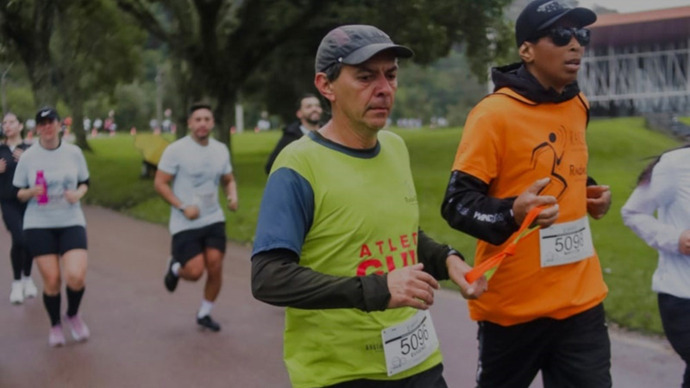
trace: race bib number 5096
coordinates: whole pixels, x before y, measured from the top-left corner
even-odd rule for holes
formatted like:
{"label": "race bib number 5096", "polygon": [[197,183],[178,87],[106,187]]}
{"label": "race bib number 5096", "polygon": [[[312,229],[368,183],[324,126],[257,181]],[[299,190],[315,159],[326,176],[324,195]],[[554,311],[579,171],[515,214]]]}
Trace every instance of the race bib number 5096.
{"label": "race bib number 5096", "polygon": [[412,317],[403,323],[382,330],[382,336],[388,376],[394,375],[418,365],[429,357],[438,347],[438,340],[429,311],[420,311]]}

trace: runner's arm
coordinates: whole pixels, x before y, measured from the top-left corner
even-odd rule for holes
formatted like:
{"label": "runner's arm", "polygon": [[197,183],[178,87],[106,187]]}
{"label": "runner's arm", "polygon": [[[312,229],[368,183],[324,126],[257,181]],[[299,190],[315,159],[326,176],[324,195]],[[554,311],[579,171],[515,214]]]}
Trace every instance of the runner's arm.
{"label": "runner's arm", "polygon": [[308,309],[355,308],[368,312],[386,309],[390,296],[387,285],[387,275],[379,275],[373,274],[365,276],[341,277],[324,274],[298,264],[299,260],[297,253],[287,249],[275,249],[258,253],[252,257],[252,292],[255,298],[266,303],[279,306],[285,306]]}
{"label": "runner's arm", "polygon": [[233,211],[237,210],[238,206],[238,198],[236,181],[233,173],[227,173],[229,174],[224,174],[221,178],[224,190],[228,204],[228,208]]}
{"label": "runner's arm", "polygon": [[184,205],[182,201],[175,195],[169,183],[174,179],[174,175],[169,174],[162,171],[158,169],[155,176],[154,181],[154,187],[157,193],[167,202],[172,206],[179,209]]}
{"label": "runner's arm", "polygon": [[516,197],[501,199],[488,196],[489,185],[478,178],[461,171],[454,170],[451,175],[441,210],[442,215],[451,227],[492,244],[499,245],[506,241],[520,227],[516,223],[512,209]]}
{"label": "runner's arm", "polygon": [[665,205],[670,201],[668,197],[677,191],[674,183],[677,178],[676,174],[666,174],[655,171],[654,180],[647,184],[641,184],[637,186],[622,208],[621,212],[624,224],[629,228],[652,248],[674,254],[679,253],[679,241],[684,229],[661,221],[654,215],[658,208]]}

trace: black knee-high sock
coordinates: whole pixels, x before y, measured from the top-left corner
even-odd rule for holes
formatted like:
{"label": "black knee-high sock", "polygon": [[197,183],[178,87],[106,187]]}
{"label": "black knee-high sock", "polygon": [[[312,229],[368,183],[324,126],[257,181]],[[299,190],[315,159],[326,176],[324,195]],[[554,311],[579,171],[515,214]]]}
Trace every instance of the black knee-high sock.
{"label": "black knee-high sock", "polygon": [[51,322],[51,326],[54,326],[60,323],[61,295],[60,293],[54,296],[49,296],[44,293],[43,298],[44,304],[49,316]]}
{"label": "black knee-high sock", "polygon": [[22,270],[24,257],[22,254],[23,253],[21,247],[15,244],[13,244],[10,250],[10,255],[12,267],[13,272],[14,280],[21,280],[21,274]]}
{"label": "black knee-high sock", "polygon": [[28,278],[31,274],[33,262],[33,257],[30,256],[25,247],[22,248],[23,254],[23,275]]}
{"label": "black knee-high sock", "polygon": [[68,287],[66,287],[67,296],[68,304],[67,317],[74,317],[78,312],[81,300],[85,290],[85,286],[81,290],[75,291]]}

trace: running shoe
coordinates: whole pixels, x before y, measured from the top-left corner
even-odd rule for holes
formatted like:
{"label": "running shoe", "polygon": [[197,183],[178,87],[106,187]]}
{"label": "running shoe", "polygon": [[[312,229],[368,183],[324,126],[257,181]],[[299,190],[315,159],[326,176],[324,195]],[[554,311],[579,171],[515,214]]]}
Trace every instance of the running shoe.
{"label": "running shoe", "polygon": [[27,277],[23,278],[23,293],[24,297],[28,298],[32,298],[36,297],[38,292],[36,287],[31,277]]}
{"label": "running shoe", "polygon": [[24,295],[23,291],[22,282],[20,281],[13,281],[11,286],[10,301],[13,304],[22,304],[24,300]]}
{"label": "running shoe", "polygon": [[57,347],[65,345],[65,339],[62,328],[61,323],[52,327],[51,328],[49,334],[49,346],[53,347]]}
{"label": "running shoe", "polygon": [[86,341],[90,335],[90,331],[88,327],[81,318],[79,314],[72,317],[66,316],[65,315],[65,319],[70,329],[71,334],[75,341]]}
{"label": "running shoe", "polygon": [[164,284],[166,288],[170,293],[174,292],[177,286],[179,279],[179,277],[175,275],[172,271],[172,266],[174,262],[172,255],[168,261],[166,268],[166,273],[164,279]]}
{"label": "running shoe", "polygon": [[210,330],[216,332],[220,331],[221,327],[220,326],[217,322],[212,319],[210,315],[205,315],[207,316],[201,317],[202,318],[197,317],[197,321],[198,325],[202,326],[202,327]]}

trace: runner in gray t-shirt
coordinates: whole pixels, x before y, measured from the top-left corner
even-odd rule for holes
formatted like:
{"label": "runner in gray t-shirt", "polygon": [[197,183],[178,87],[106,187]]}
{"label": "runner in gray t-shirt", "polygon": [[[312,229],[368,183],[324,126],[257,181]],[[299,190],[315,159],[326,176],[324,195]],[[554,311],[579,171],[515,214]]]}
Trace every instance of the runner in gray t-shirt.
{"label": "runner in gray t-shirt", "polygon": [[[50,319],[49,346],[60,346],[65,344],[60,316],[61,310],[61,279],[65,278],[68,305],[66,317],[73,338],[78,341],[89,339],[90,331],[78,313],[81,300],[85,290],[85,277],[87,266],[87,242],[84,216],[80,206],[80,200],[88,191],[89,172],[83,155],[77,146],[63,142],[59,135],[60,123],[58,113],[53,108],[45,107],[38,111],[35,119],[39,140],[23,154],[18,163],[12,184],[19,189],[17,194],[18,200],[29,203],[22,224],[30,255],[38,266],[43,279],[43,300]],[[64,271],[61,275],[60,263]]]}
{"label": "runner in gray t-shirt", "polygon": [[160,160],[154,182],[155,189],[171,206],[169,228],[172,235],[171,257],[168,263],[164,283],[169,292],[174,292],[180,277],[186,280],[197,281],[207,271],[207,278],[202,303],[196,318],[198,324],[213,331],[220,331],[220,325],[211,318],[210,313],[222,285],[222,261],[226,247],[225,216],[218,199],[218,187],[220,183],[226,195],[228,208],[232,211],[237,210],[238,204],[237,190],[227,147],[209,136],[214,126],[213,114],[210,105],[196,104],[190,108],[188,123],[190,135],[176,141],[167,147]]}

